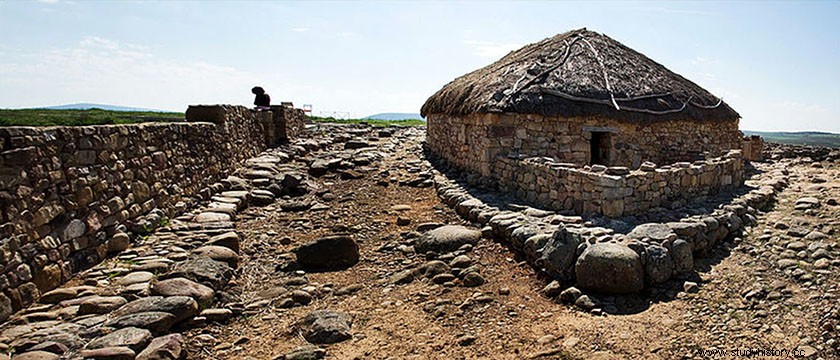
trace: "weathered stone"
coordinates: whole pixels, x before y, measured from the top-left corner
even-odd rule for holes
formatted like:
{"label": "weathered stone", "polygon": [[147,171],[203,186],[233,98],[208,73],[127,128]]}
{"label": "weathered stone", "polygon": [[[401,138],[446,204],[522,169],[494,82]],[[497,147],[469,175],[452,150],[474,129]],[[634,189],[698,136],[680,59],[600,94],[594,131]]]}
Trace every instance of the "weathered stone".
{"label": "weathered stone", "polygon": [[299,247],[293,250],[297,258],[297,260],[303,267],[318,270],[336,270],[345,269],[356,264],[359,260],[359,248],[357,243],[348,235],[334,235],[320,238]]}
{"label": "weathered stone", "polygon": [[61,356],[45,351],[28,351],[30,352],[25,352],[14,356],[13,360],[59,360]]}
{"label": "weathered stone", "polygon": [[175,315],[167,312],[154,311],[152,312],[143,312],[132,314],[122,316],[106,322],[105,326],[116,328],[134,327],[148,330],[154,334],[160,334],[168,332],[170,328],[174,325],[176,319]]}
{"label": "weathered stone", "polygon": [[154,338],[144,350],[137,355],[136,360],[178,360],[183,359],[186,355],[183,336],[180,334],[170,334],[155,338]]}
{"label": "weathered stone", "polygon": [[671,255],[674,262],[674,271],[677,273],[685,273],[693,270],[694,264],[693,255],[691,245],[686,241],[682,239],[677,239],[672,244],[671,250]]}
{"label": "weathered stone", "polygon": [[207,243],[209,245],[221,246],[226,247],[234,251],[234,252],[239,253],[240,249],[240,236],[235,232],[229,232],[211,237]]}
{"label": "weathered stone", "polygon": [[636,252],[625,246],[609,243],[598,243],[587,247],[576,262],[575,271],[578,285],[584,289],[611,294],[624,294],[640,291],[644,285],[644,269],[639,256]]}
{"label": "weathered stone", "polygon": [[88,360],[134,360],[136,355],[135,351],[128,347],[124,347],[107,347],[95,349],[89,349],[83,350],[79,353],[84,359]]}
{"label": "weathered stone", "polygon": [[582,292],[578,289],[574,287],[570,287],[560,292],[559,297],[562,302],[571,304],[576,302],[578,298],[582,295]]}
{"label": "weathered stone", "polygon": [[156,296],[146,297],[131,302],[114,311],[111,315],[113,318],[117,318],[128,315],[146,312],[166,312],[176,316],[175,323],[182,321],[198,314],[198,304],[191,297],[183,296],[172,296],[168,297]]}
{"label": "weathered stone", "polygon": [[108,253],[117,253],[125,250],[129,248],[130,244],[130,238],[126,233],[122,232],[117,232],[108,240],[107,245]]}
{"label": "weathered stone", "polygon": [[192,298],[198,303],[200,308],[206,308],[211,305],[215,295],[213,289],[185,278],[174,278],[159,281],[153,284],[151,288],[152,295],[171,296],[188,296]]}
{"label": "weathered stone", "polygon": [[553,234],[551,239],[544,246],[540,257],[536,260],[536,264],[553,277],[565,281],[570,281],[574,279],[574,266],[576,259],[576,251],[581,242],[580,235],[567,231],[562,225]]}
{"label": "weathered stone", "polygon": [[239,259],[239,255],[234,251],[226,247],[211,245],[207,245],[194,250],[193,254],[210,258],[217,261],[225,262],[230,266],[234,268],[238,266]]}
{"label": "weathered stone", "polygon": [[79,304],[78,315],[98,314],[105,314],[121,307],[128,302],[125,298],[117,296],[111,296],[107,297],[95,297],[87,300]]}
{"label": "weathered stone", "polygon": [[645,271],[645,279],[651,283],[660,283],[670,279],[673,273],[674,266],[669,251],[664,247],[657,245],[651,245],[646,247],[645,252],[645,259],[644,263]]}
{"label": "weathered stone", "polygon": [[232,220],[231,216],[229,214],[214,212],[206,212],[196,215],[193,219],[193,221],[199,223],[222,222],[228,222]]}
{"label": "weathered stone", "polygon": [[646,224],[640,225],[635,228],[629,233],[627,235],[629,238],[642,240],[646,238],[659,243],[666,240],[672,240],[676,238],[676,234],[667,225],[658,223],[650,223]]}
{"label": "weathered stone", "polygon": [[87,346],[88,349],[98,349],[112,347],[127,347],[136,352],[141,350],[149,344],[152,339],[152,336],[149,330],[131,327],[119,329],[91,341]]}
{"label": "weathered stone", "polygon": [[471,229],[458,225],[448,225],[436,228],[427,232],[415,242],[415,250],[419,253],[425,253],[431,251],[441,253],[455,251],[463,245],[468,244],[475,245],[481,237],[481,232],[477,230]]}
{"label": "weathered stone", "polygon": [[175,265],[171,271],[161,278],[168,279],[182,277],[192,280],[207,286],[216,290],[222,289],[230,280],[233,274],[232,268],[223,262],[216,261],[207,257],[195,257],[182,262]]}
{"label": "weathered stone", "polygon": [[121,285],[126,286],[134,284],[148,282],[154,278],[154,274],[150,272],[140,271],[129,273],[129,274],[117,280],[117,284]]}
{"label": "weathered stone", "polygon": [[320,360],[325,358],[326,352],[324,349],[314,345],[308,345],[299,347],[283,355],[282,359],[287,360]]}
{"label": "weathered stone", "polygon": [[37,287],[40,291],[44,291],[48,290],[53,289],[59,286],[61,282],[61,278],[62,274],[59,266],[54,264],[44,266],[41,270],[37,271],[32,279],[32,281]]}
{"label": "weathered stone", "polygon": [[212,309],[206,309],[200,312],[199,316],[205,318],[207,322],[225,322],[233,317],[233,313],[230,309],[218,308]]}
{"label": "weathered stone", "polygon": [[352,338],[350,331],[353,320],[351,315],[345,313],[331,310],[317,310],[305,316],[297,324],[298,328],[306,340],[312,343],[319,344],[328,344],[340,342]]}

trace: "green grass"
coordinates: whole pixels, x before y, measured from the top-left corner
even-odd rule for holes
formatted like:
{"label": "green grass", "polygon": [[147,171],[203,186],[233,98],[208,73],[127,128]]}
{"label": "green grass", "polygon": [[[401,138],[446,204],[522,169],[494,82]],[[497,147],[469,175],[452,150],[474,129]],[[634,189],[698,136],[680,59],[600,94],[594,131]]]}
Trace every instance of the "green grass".
{"label": "green grass", "polygon": [[361,119],[337,119],[330,117],[325,118],[321,117],[309,116],[309,120],[319,123],[355,124],[367,124],[373,126],[384,127],[392,125],[409,126],[418,126],[425,125],[424,121],[415,119],[397,120],[383,120]]}
{"label": "green grass", "polygon": [[823,132],[763,132],[744,130],[744,135],[758,135],[764,138],[764,141],[784,144],[803,145],[840,148],[840,134],[836,134]]}
{"label": "green grass", "polygon": [[20,109],[0,109],[0,126],[72,126],[137,123],[146,122],[184,122],[184,114],[172,112],[135,112],[113,111],[99,109],[79,110]]}

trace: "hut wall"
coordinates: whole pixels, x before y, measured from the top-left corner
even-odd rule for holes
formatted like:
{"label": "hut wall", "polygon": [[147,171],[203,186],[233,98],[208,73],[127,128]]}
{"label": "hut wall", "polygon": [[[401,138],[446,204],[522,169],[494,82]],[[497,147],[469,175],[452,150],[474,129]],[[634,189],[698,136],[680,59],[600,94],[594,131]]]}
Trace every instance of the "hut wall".
{"label": "hut wall", "polygon": [[616,174],[609,171],[615,168],[576,167],[542,158],[525,158],[521,156],[499,156],[491,170],[494,178],[498,181],[501,191],[511,193],[529,203],[552,210],[573,210],[579,214],[600,214],[611,217],[616,217],[640,213],[654,207],[670,207],[682,205],[699,196],[711,195],[740,186],[744,179],[744,166],[741,150],[732,150],[724,156],[692,163],[684,162],[658,167],[644,167],[640,170]]}
{"label": "hut wall", "polygon": [[432,113],[428,118],[427,141],[431,150],[457,166],[489,176],[492,160],[499,154],[516,154],[551,157],[558,161],[581,165],[590,163],[590,142],[592,131],[609,132],[611,145],[608,165],[637,168],[645,161],[661,164],[698,160],[722,155],[731,149],[740,149],[742,145],[741,134],[738,129],[738,119],[722,122],[674,121],[631,123],[599,118],[567,118],[549,117],[533,114],[475,114],[464,116],[454,116]]}

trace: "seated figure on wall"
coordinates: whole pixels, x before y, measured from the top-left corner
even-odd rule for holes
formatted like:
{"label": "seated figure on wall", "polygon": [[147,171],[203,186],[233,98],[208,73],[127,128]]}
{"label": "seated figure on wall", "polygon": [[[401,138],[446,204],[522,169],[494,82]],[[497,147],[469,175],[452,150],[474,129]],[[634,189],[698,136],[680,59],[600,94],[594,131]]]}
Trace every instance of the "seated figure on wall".
{"label": "seated figure on wall", "polygon": [[270,97],[261,86],[256,86],[252,88],[252,93],[256,95],[255,97],[254,104],[257,110],[270,110]]}

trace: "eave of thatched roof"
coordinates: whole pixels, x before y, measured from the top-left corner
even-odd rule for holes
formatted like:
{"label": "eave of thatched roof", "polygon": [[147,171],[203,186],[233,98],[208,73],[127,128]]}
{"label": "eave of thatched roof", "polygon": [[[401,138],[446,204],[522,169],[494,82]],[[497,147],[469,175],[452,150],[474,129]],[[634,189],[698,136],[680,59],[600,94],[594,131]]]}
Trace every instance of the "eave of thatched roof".
{"label": "eave of thatched roof", "polygon": [[630,121],[685,120],[708,121],[722,121],[739,119],[739,114],[721,100],[699,86],[641,54],[604,35],[583,29],[557,35],[514,51],[494,63],[455,79],[429,98],[420,110],[423,116],[434,114],[464,115],[472,113],[517,113],[567,117],[594,116]]}

